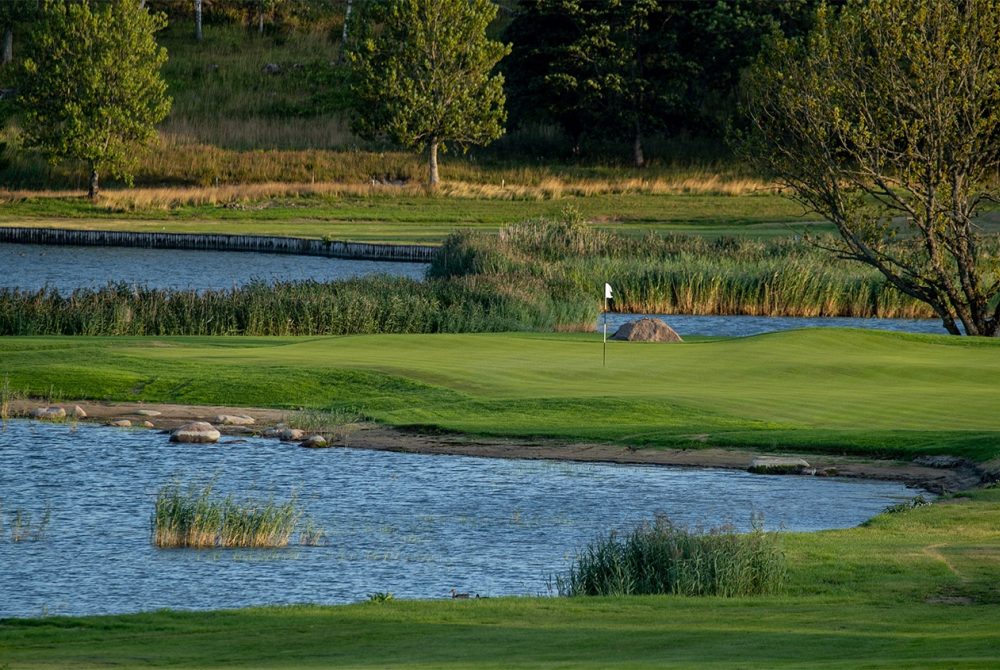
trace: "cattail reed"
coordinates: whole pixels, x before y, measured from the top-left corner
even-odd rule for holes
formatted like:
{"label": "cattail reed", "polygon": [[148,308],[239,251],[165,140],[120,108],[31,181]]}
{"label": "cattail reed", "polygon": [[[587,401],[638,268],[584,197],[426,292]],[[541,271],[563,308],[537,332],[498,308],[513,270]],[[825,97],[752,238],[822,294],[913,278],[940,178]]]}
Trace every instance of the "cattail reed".
{"label": "cattail reed", "polygon": [[[151,520],[152,543],[160,548],[272,548],[288,546],[303,516],[294,497],[287,502],[244,500],[239,502],[230,496],[221,499],[213,495],[212,484],[182,490],[179,484],[170,484],[159,490]],[[301,544],[309,544],[311,540],[323,535],[310,520],[306,526]]]}
{"label": "cattail reed", "polygon": [[692,531],[674,524],[668,518],[661,516],[651,523],[644,523],[624,534],[613,533],[590,544],[577,557],[567,575],[557,578],[559,594],[569,596],[670,594],[692,596],[713,596],[734,597],[773,594],[781,591],[786,577],[785,558],[778,545],[778,535],[764,531],[758,520],[754,521],[750,533],[739,533],[729,526],[701,532]]}

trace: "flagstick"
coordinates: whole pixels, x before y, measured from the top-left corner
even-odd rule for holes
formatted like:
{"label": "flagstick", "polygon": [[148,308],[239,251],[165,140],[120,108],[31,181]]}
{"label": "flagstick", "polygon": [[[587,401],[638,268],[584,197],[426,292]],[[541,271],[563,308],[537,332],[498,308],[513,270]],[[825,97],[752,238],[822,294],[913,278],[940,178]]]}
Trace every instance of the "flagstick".
{"label": "flagstick", "polygon": [[606,353],[607,331],[607,299],[606,295],[604,301],[603,324],[603,366],[606,367]]}

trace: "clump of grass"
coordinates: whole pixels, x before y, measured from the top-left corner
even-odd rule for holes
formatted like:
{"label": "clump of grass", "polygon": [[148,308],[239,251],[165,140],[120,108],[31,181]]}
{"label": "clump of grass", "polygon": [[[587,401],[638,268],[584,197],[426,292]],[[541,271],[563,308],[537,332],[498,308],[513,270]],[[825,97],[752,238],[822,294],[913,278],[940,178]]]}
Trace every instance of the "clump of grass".
{"label": "clump of grass", "polygon": [[[29,541],[39,541],[44,539],[51,519],[51,509],[48,505],[41,514],[37,516],[30,511],[19,508],[5,515],[0,504],[0,539],[8,535],[11,542],[17,543]],[[9,527],[9,535],[5,530],[5,525]]]}
{"label": "clump of grass", "polygon": [[5,374],[0,382],[0,422],[6,423],[10,416],[13,401],[19,397],[17,393],[12,388],[10,383],[9,376]]}
{"label": "clump of grass", "polygon": [[389,592],[377,592],[368,594],[368,602],[379,604],[391,602],[395,599],[393,593]]}
{"label": "clump of grass", "polygon": [[577,557],[568,574],[557,579],[558,593],[566,596],[665,594],[733,597],[772,594],[780,591],[786,579],[785,558],[778,545],[777,534],[764,531],[758,519],[754,519],[750,533],[739,533],[727,526],[700,532],[677,526],[665,516],[658,516],[652,523],[646,522],[624,534],[613,532],[589,545]]}
{"label": "clump of grass", "polygon": [[[175,483],[163,487],[158,493],[151,520],[152,543],[160,548],[272,548],[288,546],[303,517],[294,496],[286,502],[245,500],[239,501],[230,496],[219,498],[213,495],[213,484],[189,487],[184,491],[179,484]],[[300,537],[302,545],[317,543],[324,533],[310,522]]]}

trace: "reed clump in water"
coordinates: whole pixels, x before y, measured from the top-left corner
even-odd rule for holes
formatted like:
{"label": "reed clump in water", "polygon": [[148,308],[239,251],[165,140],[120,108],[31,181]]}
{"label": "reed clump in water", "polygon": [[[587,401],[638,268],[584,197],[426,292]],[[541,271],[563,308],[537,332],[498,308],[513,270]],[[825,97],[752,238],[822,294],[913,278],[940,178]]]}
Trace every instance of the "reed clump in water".
{"label": "reed clump in water", "polygon": [[[927,305],[895,290],[879,272],[857,263],[840,260],[821,246],[833,246],[833,238],[806,239],[786,238],[770,240],[727,238],[711,240],[693,236],[651,234],[639,239],[595,229],[567,216],[563,222],[537,221],[510,226],[495,236],[461,232],[450,236],[432,263],[429,276],[439,278],[486,276],[530,277],[566,295],[603,296],[603,282],[610,282],[615,289],[614,310],[619,312],[717,315],[880,317],[885,318],[930,318],[935,315]],[[991,237],[981,248],[981,261],[987,270],[1000,260],[1000,240]],[[895,242],[900,256],[911,252],[912,239]]]}
{"label": "reed clump in water", "polygon": [[[275,548],[288,546],[304,517],[294,497],[286,502],[245,500],[239,501],[230,496],[221,499],[213,495],[212,484],[200,487],[194,486],[184,489],[177,483],[163,487],[158,493],[151,521],[153,545],[163,548]],[[322,532],[309,521],[301,539],[301,544],[315,544],[315,537],[322,537]]]}
{"label": "reed clump in water", "polygon": [[51,507],[47,506],[40,514],[36,515],[29,510],[18,508],[7,514],[4,513],[2,504],[0,504],[0,540],[7,536],[14,543],[33,541],[39,541],[45,538],[47,530],[51,520]]}
{"label": "reed clump in water", "polygon": [[729,526],[698,532],[676,525],[664,516],[658,516],[652,523],[646,522],[624,534],[613,533],[592,543],[579,554],[567,575],[557,579],[559,594],[568,596],[605,595],[612,596],[662,594],[735,597],[774,594],[780,591],[786,579],[785,558],[779,547],[777,534],[765,532],[757,519],[749,533],[739,533]]}

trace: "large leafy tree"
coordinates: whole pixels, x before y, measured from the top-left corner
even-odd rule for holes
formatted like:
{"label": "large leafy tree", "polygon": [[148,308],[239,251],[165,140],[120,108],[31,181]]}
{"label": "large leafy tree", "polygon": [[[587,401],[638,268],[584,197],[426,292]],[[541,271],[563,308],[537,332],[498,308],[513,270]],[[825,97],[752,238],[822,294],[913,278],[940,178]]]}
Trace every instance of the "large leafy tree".
{"label": "large leafy tree", "polygon": [[513,122],[553,122],[565,129],[578,149],[587,134],[597,128],[602,138],[609,136],[631,140],[633,162],[640,166],[645,162],[644,137],[651,132],[678,133],[682,131],[708,132],[720,136],[733,108],[739,72],[756,57],[764,37],[774,30],[800,31],[815,0],[537,0],[520,0],[516,14],[504,34],[514,44],[511,57],[504,60]]}
{"label": "large leafy tree", "polygon": [[502,136],[505,119],[503,77],[494,71],[498,63],[510,50],[506,45],[488,38],[485,30],[496,15],[497,7],[488,0],[372,0],[361,4],[352,21],[347,57],[351,72],[355,111],[354,129],[361,135],[371,139],[385,137],[402,146],[425,149],[428,157],[428,185],[431,190],[439,185],[438,152],[453,144],[463,147],[486,144]]}
{"label": "large leafy tree", "polygon": [[996,179],[1000,155],[1000,0],[851,0],[840,12],[823,6],[807,39],[795,41],[778,38],[754,67],[748,79],[747,111],[753,126],[743,145],[751,159],[787,186],[793,196],[837,226],[840,240],[833,252],[877,268],[895,288],[930,305],[952,334],[1000,336],[1000,270],[997,259],[982,255],[976,213],[982,202],[999,196]]}
{"label": "large leafy tree", "polygon": [[25,146],[40,148],[53,163],[66,158],[85,161],[89,169],[89,197],[96,198],[101,174],[105,171],[129,181],[140,149],[155,137],[155,125],[167,115],[171,104],[160,70],[167,58],[166,50],[158,46],[153,35],[167,23],[162,16],[151,14],[134,0],[116,0],[48,3],[26,46],[17,96],[24,113]]}

